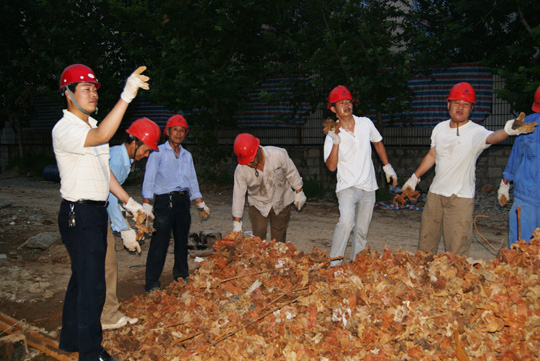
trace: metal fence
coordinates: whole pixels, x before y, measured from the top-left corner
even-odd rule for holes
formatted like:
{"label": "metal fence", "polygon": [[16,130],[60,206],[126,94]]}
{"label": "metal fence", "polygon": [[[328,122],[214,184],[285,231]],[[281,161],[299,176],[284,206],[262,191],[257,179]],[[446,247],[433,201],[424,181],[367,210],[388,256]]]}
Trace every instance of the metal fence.
{"label": "metal fence", "polygon": [[[322,125],[324,118],[323,109],[319,110],[311,114],[309,118],[303,126],[299,128],[259,128],[255,127],[251,128],[222,128],[218,129],[219,145],[228,145],[232,144],[237,134],[246,132],[254,135],[261,139],[261,143],[268,145],[291,146],[307,146],[322,145],[325,137],[322,131]],[[409,146],[429,146],[431,134],[433,126],[386,126],[380,130],[384,138],[385,145],[390,146],[404,147]],[[494,88],[491,105],[491,111],[489,115],[482,123],[487,129],[494,130],[502,128],[508,119],[512,119],[516,115],[511,113],[509,104],[503,100],[497,97],[496,90],[504,88],[504,81],[498,76],[493,76],[493,88]],[[499,144],[504,145],[512,144],[513,137]],[[442,121],[447,119],[439,119]]]}

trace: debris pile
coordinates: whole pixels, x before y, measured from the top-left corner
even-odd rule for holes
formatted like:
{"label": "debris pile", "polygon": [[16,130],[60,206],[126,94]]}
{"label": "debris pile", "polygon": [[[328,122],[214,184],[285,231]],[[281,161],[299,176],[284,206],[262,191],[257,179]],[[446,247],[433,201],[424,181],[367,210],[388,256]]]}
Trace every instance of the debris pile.
{"label": "debris pile", "polygon": [[293,245],[262,241],[258,238],[242,238],[235,233],[214,243],[215,253],[206,261],[202,262],[188,283],[182,281],[174,283],[165,290],[133,298],[122,305],[126,314],[141,318],[138,324],[104,334],[104,347],[118,358],[128,360],[274,360],[447,360],[518,360],[536,359],[540,352],[540,239],[536,238],[529,243],[518,242],[513,249],[503,249],[497,258],[488,263],[478,262],[472,263],[451,253],[436,255],[420,252],[414,254],[401,250],[379,253],[367,249],[358,255],[355,262],[332,268],[324,252],[315,248],[309,255],[299,252]]}

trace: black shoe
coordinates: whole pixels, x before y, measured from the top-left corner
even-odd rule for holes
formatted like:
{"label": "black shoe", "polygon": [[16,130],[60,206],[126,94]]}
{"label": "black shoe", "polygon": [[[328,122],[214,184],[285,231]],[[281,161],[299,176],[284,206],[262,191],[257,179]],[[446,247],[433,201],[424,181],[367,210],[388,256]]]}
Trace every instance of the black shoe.
{"label": "black shoe", "polygon": [[104,350],[103,350],[98,359],[98,361],[120,361],[117,358],[113,357],[110,355]]}

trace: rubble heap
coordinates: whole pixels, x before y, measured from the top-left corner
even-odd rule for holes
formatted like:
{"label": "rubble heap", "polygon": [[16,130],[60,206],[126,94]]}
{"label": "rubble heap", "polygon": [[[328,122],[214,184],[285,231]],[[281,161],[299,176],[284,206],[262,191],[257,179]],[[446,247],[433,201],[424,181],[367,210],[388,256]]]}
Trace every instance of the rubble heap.
{"label": "rubble heap", "polygon": [[131,360],[321,360],[533,360],[540,354],[540,239],[536,238],[529,243],[518,242],[512,250],[504,249],[494,261],[472,263],[451,253],[437,255],[387,250],[381,254],[368,249],[359,254],[355,262],[332,268],[324,252],[315,248],[309,255],[299,252],[293,245],[262,241],[258,238],[240,238],[236,233],[232,233],[214,244],[216,252],[200,265],[188,283],[176,282],[166,289],[148,295],[135,297],[123,304],[126,314],[142,319],[138,324],[104,334],[104,346],[120,359]]}

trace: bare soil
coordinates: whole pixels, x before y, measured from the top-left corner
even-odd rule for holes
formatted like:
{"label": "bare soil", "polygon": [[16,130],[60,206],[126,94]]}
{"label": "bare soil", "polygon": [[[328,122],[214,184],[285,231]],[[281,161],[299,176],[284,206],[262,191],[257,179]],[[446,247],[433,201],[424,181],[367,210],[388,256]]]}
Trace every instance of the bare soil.
{"label": "bare soil", "polygon": [[[45,250],[32,249],[22,246],[28,238],[43,232],[57,232],[57,213],[61,202],[58,183],[29,179],[3,173],[0,177],[0,311],[13,317],[44,329],[52,335],[57,335],[60,327],[63,298],[71,272],[68,254],[60,241]],[[300,251],[309,252],[315,247],[329,252],[334,229],[339,217],[337,202],[309,200],[301,212],[293,211],[287,237]],[[421,211],[409,210],[375,209],[368,239],[368,247],[377,251],[401,249],[416,253],[418,239]],[[490,217],[477,220],[480,236],[477,232],[469,256],[474,259],[492,260],[499,246],[507,244],[507,212],[491,207],[479,207],[477,213]],[[197,210],[192,206],[192,221],[191,232],[214,231],[225,235],[232,230],[231,204],[232,190],[218,191],[206,189],[203,184],[201,188],[206,204],[211,208],[211,215],[208,221],[200,223]],[[143,244],[141,256],[131,254],[124,249],[118,238],[117,253],[119,268],[119,280],[118,297],[122,301],[144,293],[144,272],[149,240]],[[172,258],[170,254],[162,276],[162,284],[165,288],[171,282]],[[484,197],[484,203],[496,203],[496,196],[491,192],[484,194],[480,191],[477,197]],[[141,201],[140,186],[125,188],[137,201]],[[244,231],[250,231],[249,217],[244,216]],[[195,272],[196,266],[194,258],[190,258],[190,270]],[[32,359],[42,361],[50,359],[39,354]],[[190,251],[194,256],[205,251]]]}

